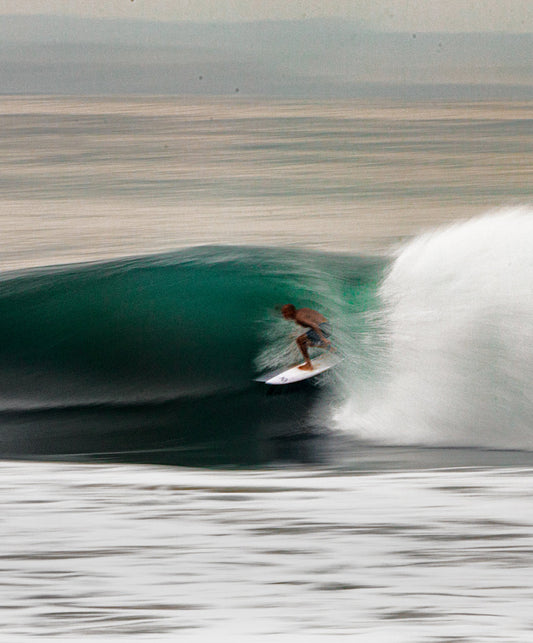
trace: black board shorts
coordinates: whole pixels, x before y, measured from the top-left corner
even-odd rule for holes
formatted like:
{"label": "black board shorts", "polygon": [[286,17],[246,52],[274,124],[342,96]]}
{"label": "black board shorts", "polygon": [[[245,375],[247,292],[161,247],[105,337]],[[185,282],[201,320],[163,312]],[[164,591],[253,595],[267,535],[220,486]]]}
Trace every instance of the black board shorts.
{"label": "black board shorts", "polygon": [[[322,344],[322,339],[318,333],[314,329],[310,329],[305,333],[309,341],[313,344]],[[325,338],[329,338],[331,335],[331,326],[329,322],[324,322],[318,325],[320,329]]]}

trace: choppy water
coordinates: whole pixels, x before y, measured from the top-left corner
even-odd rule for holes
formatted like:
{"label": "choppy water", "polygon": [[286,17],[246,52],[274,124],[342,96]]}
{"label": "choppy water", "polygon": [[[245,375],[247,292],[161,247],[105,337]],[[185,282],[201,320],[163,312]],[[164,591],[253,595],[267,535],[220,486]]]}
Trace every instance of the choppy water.
{"label": "choppy water", "polygon": [[[360,641],[530,641],[531,472],[533,465],[533,243],[531,106],[524,104],[432,105],[149,99],[2,98],[0,102],[2,128],[0,324],[0,413],[3,627],[6,637],[156,637],[241,635],[244,639],[346,636]],[[343,366],[316,383],[269,395],[253,377],[294,358],[293,331],[275,308],[288,301],[319,308],[332,320]]]}
{"label": "choppy water", "polygon": [[1,480],[3,525],[0,558],[3,637],[15,641],[18,635],[80,639],[122,637],[155,640],[181,637],[205,640],[232,636],[242,640],[289,640],[422,641],[530,641],[533,546],[532,469],[514,468],[407,471],[364,474],[317,469],[214,472],[129,466],[4,463]]}

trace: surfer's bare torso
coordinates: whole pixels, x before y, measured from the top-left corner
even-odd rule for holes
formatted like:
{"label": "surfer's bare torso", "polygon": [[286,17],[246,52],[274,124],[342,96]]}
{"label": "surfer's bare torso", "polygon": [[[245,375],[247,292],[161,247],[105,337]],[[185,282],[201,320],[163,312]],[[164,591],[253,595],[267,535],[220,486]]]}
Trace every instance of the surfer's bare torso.
{"label": "surfer's bare torso", "polygon": [[294,321],[302,327],[311,328],[316,331],[319,325],[328,321],[326,317],[317,311],[309,308],[302,308],[296,310]]}

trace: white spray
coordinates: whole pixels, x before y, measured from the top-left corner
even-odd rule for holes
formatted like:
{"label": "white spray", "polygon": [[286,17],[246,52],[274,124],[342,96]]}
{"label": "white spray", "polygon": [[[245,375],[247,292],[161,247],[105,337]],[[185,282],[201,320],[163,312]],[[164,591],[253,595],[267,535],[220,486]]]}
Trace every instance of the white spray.
{"label": "white spray", "polygon": [[374,381],[371,393],[367,385],[361,392],[355,380],[347,401],[336,415],[338,426],[364,439],[391,444],[418,444],[492,447],[497,448],[533,448],[533,208],[523,207],[503,210],[426,234],[414,239],[399,252],[381,286],[379,295],[383,304],[385,340],[377,357],[381,364],[379,381]]}

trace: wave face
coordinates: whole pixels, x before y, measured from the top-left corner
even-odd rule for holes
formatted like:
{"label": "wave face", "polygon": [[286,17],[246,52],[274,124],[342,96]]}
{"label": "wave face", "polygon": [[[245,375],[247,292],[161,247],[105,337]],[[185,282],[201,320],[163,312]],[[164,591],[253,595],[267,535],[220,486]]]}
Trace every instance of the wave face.
{"label": "wave face", "polygon": [[[0,445],[3,456],[122,460],[203,466],[260,464],[286,457],[317,460],[321,437],[334,430],[368,444],[533,449],[533,209],[525,207],[504,210],[430,232],[408,242],[391,260],[283,249],[242,247],[203,247],[150,257],[5,274],[0,281]],[[253,380],[259,373],[283,366],[299,357],[294,342],[299,329],[281,318],[278,307],[286,302],[317,308],[333,321],[335,340],[345,359],[338,369],[303,385],[273,390]]]}
{"label": "wave face", "polygon": [[337,413],[338,426],[362,439],[392,444],[416,444],[533,449],[533,209],[523,207],[504,210],[425,234],[413,240],[399,251],[379,289],[382,311],[380,330],[383,340],[373,355],[374,371],[379,377],[361,390],[348,374],[347,401]]}
{"label": "wave face", "polygon": [[284,321],[274,307],[288,302],[317,307],[333,320],[340,339],[355,336],[365,326],[364,314],[372,305],[384,262],[366,258],[267,248],[205,247],[156,256],[3,275],[0,285],[0,448],[5,456],[88,457],[194,465],[254,463],[273,459],[273,438],[309,432],[321,423],[318,410],[336,396],[333,386],[298,386],[290,394],[266,395],[266,387],[253,381],[259,370],[285,365],[292,356],[295,326]]}

